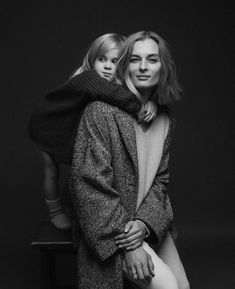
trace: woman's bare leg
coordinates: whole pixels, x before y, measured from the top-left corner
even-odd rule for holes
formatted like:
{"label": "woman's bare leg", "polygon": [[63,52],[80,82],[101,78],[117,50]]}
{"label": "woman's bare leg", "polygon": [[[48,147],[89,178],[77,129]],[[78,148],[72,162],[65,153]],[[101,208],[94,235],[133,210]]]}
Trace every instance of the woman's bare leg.
{"label": "woman's bare leg", "polygon": [[173,273],[177,280],[179,287],[179,289],[189,289],[190,287],[184,268],[179,256],[177,249],[171,236],[169,232],[168,232],[161,245],[157,253],[160,258],[167,264]]}
{"label": "woman's bare leg", "polygon": [[179,289],[176,278],[175,277],[168,265],[163,262],[158,256],[152,248],[145,242],[144,242],[142,246],[150,255],[152,259],[154,265],[155,275],[150,281],[134,280],[128,276],[126,269],[124,268],[125,277],[132,281],[133,283],[137,285],[136,288],[147,289]]}

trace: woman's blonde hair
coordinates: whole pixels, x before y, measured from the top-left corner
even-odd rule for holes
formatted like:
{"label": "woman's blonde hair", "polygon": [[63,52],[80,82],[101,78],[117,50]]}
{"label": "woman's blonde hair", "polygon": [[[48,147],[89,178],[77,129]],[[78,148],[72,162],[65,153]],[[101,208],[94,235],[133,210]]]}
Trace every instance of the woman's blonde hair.
{"label": "woman's blonde hair", "polygon": [[79,68],[75,70],[71,77],[73,77],[78,74],[82,73],[84,71],[93,69],[94,65],[96,59],[103,56],[111,49],[115,48],[120,49],[124,43],[125,37],[121,35],[114,33],[109,33],[101,36],[95,39],[90,46],[83,60],[83,64]]}
{"label": "woman's blonde hair", "polygon": [[157,103],[162,104],[167,104],[175,100],[180,100],[180,95],[181,89],[176,76],[176,70],[174,62],[169,50],[168,45],[164,39],[154,32],[150,31],[141,31],[130,35],[126,40],[120,52],[120,57],[117,66],[117,77],[119,81],[127,86],[131,91],[137,95],[139,95],[139,93],[134,86],[130,78],[129,73],[129,65],[131,56],[135,42],[144,40],[148,39],[152,39],[158,44],[159,50],[159,54],[161,65],[160,78],[152,97]]}

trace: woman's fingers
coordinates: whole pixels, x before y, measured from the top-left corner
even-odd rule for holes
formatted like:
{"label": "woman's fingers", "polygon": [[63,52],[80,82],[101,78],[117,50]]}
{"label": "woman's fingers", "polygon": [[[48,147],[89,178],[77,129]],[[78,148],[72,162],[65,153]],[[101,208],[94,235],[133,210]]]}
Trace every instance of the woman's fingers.
{"label": "woman's fingers", "polygon": [[142,245],[143,241],[137,242],[139,241],[135,242],[135,245],[134,243],[128,246],[127,246],[126,250],[131,251],[131,250],[135,250],[136,249]]}
{"label": "woman's fingers", "polygon": [[126,233],[128,233],[132,227],[134,222],[135,221],[129,221],[126,225],[124,231]]}
{"label": "woman's fingers", "polygon": [[155,276],[154,267],[154,263],[153,265],[152,259],[150,255],[148,255],[147,258],[148,263],[148,267],[150,272],[153,277]]}
{"label": "woman's fingers", "polygon": [[116,236],[115,239],[117,241],[125,239],[131,237],[133,235],[134,235],[139,232],[139,229],[136,228],[132,230],[127,233],[123,233]]}
{"label": "woman's fingers", "polygon": [[143,237],[140,233],[136,233],[136,234],[132,236],[125,239],[120,240],[116,240],[115,242],[117,246],[118,245],[121,248],[125,246],[126,247],[130,244],[135,241],[139,241],[143,239]]}
{"label": "woman's fingers", "polygon": [[151,279],[153,277],[151,271],[149,270],[148,263],[143,263],[142,265],[142,269],[144,277],[146,280]]}
{"label": "woman's fingers", "polygon": [[[137,238],[139,239],[136,239],[130,242],[120,245],[118,245],[119,248],[128,249],[130,247],[135,246],[135,245],[140,243],[141,245],[143,241],[143,239],[141,238]],[[137,249],[139,246],[136,246]],[[129,250],[131,250],[130,248]]]}
{"label": "woman's fingers", "polygon": [[129,266],[128,269],[129,274],[132,279],[133,277],[136,273],[136,271],[134,267],[133,266]]}
{"label": "woman's fingers", "polygon": [[135,266],[136,272],[137,274],[134,275],[133,279],[139,279],[144,280],[144,276],[141,264],[139,264]]}
{"label": "woman's fingers", "polygon": [[138,279],[138,276],[141,275],[140,270],[138,267],[139,266],[136,266],[133,264],[129,266],[128,270],[129,274],[132,279]]}
{"label": "woman's fingers", "polygon": [[124,240],[136,234],[137,233],[139,232],[137,231],[133,232],[130,232],[126,234],[124,233],[119,235],[114,238],[116,242],[117,240],[118,242],[122,240]]}
{"label": "woman's fingers", "polygon": [[126,238],[126,234],[124,233],[119,235],[118,234],[115,238],[114,237],[115,241],[121,240],[125,238]]}

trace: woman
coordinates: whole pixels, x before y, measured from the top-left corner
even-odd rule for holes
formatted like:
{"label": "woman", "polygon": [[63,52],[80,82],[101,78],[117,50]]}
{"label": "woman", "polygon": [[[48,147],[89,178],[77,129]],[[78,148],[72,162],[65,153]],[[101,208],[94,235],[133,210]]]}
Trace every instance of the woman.
{"label": "woman", "polygon": [[[153,32],[138,32],[128,37],[124,45],[121,55],[121,59],[118,65],[118,73],[122,81],[131,91],[137,95],[144,105],[150,97],[154,97],[158,106],[159,114],[150,125],[141,128],[136,122],[135,125],[139,166],[139,189],[137,205],[137,210],[147,195],[159,166],[162,156],[162,150],[167,134],[172,121],[164,106],[179,98],[180,89],[176,77],[174,63],[165,42],[160,36]],[[168,232],[157,250],[157,254],[144,242],[143,247],[154,256],[156,275],[152,280],[150,287],[142,287],[145,288],[171,288],[175,282],[175,288],[189,288],[189,284],[172,237]],[[141,243],[141,237],[135,237],[136,231],[132,233],[121,235],[116,238],[117,244],[123,248],[133,249]],[[134,279],[138,279],[138,273],[134,267],[130,266],[128,271],[130,276]],[[163,277],[166,273],[168,277]],[[158,146],[158,152],[155,151]]]}
{"label": "woman", "polygon": [[[123,45],[124,37],[114,33],[109,33],[101,36],[94,40],[90,46],[84,58],[82,66],[77,69],[69,81],[57,89],[47,94],[43,103],[33,114],[30,120],[29,130],[31,139],[41,148],[45,168],[44,187],[45,201],[48,208],[51,222],[56,228],[65,230],[70,229],[71,225],[70,220],[62,208],[59,196],[59,187],[58,183],[59,177],[59,163],[71,164],[72,152],[76,130],[82,111],[89,102],[95,100],[102,100],[118,106],[132,114],[137,118],[142,107],[135,95],[124,89],[119,85],[111,81],[114,79],[119,51]],[[154,105],[149,102],[145,108],[145,122],[149,121],[155,117]]]}
{"label": "woman", "polygon": [[[124,259],[124,270],[131,280],[136,282],[143,288],[164,288],[169,289],[188,288],[187,280],[179,258],[173,242],[168,232],[171,228],[172,220],[172,211],[166,189],[169,178],[168,166],[169,154],[168,148],[173,124],[172,120],[165,105],[174,100],[179,98],[179,87],[175,75],[174,64],[164,41],[157,34],[150,32],[140,32],[132,35],[127,38],[121,53],[121,59],[118,65],[118,74],[123,83],[133,92],[137,95],[144,105],[150,98],[154,98],[159,107],[158,117],[148,125],[144,124],[139,126],[134,119],[119,109],[100,102],[89,105],[82,117],[75,143],[71,179],[71,191],[79,225],[80,235],[78,250],[78,278],[79,288],[118,288],[122,288],[122,263]],[[147,243],[158,245],[166,257],[159,258]],[[144,236],[146,240],[141,246]]]}

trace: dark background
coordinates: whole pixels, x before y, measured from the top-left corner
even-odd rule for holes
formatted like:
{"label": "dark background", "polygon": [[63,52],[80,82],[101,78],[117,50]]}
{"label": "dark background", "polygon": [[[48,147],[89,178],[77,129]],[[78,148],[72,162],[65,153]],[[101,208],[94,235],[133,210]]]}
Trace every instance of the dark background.
{"label": "dark background", "polygon": [[[231,289],[235,282],[233,261],[235,237],[234,220],[234,190],[232,184],[234,163],[232,163],[232,123],[234,111],[233,101],[232,78],[232,10],[224,1],[219,4],[196,1],[126,1],[122,2],[108,1],[104,2],[86,1],[54,1],[10,2],[1,9],[1,79],[1,201],[0,220],[1,228],[0,261],[0,289],[39,288],[39,253],[30,248],[31,235],[41,220],[47,217],[42,191],[43,169],[38,151],[28,138],[27,127],[30,114],[35,106],[47,91],[54,88],[67,79],[71,73],[81,62],[85,50],[96,37],[109,32],[116,32],[126,35],[141,30],[154,30],[169,42],[177,67],[179,79],[184,89],[184,96],[182,102],[175,104],[173,108],[177,123],[171,151],[171,182],[169,190],[175,212],[176,225],[179,231],[178,245],[192,288],[216,288]],[[64,258],[59,261],[61,283],[75,274],[74,260]]]}

